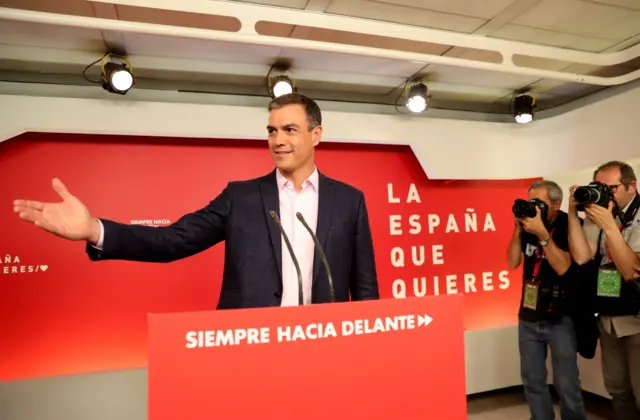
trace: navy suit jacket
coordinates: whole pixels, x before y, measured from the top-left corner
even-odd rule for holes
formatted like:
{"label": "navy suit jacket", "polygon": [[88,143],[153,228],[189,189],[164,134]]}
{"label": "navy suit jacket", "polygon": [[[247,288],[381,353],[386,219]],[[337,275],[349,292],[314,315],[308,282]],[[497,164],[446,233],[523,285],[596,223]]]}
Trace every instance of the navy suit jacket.
{"label": "navy suit jacket", "polygon": [[[147,262],[171,262],[199,253],[225,240],[225,263],[218,309],[229,309],[280,306],[282,293],[282,252],[288,252],[277,226],[270,216],[271,209],[279,213],[279,192],[275,170],[268,175],[251,180],[230,182],[222,192],[205,207],[182,217],[170,226],[160,227],[121,224],[101,218],[105,232],[102,252],[88,244],[86,251],[92,260],[123,260]],[[331,269],[334,285],[336,302],[379,299],[379,294],[373,246],[367,210],[363,193],[351,186],[327,177],[319,173],[319,204],[316,234],[324,250]],[[327,276],[316,249],[313,270],[312,303],[330,302]]]}

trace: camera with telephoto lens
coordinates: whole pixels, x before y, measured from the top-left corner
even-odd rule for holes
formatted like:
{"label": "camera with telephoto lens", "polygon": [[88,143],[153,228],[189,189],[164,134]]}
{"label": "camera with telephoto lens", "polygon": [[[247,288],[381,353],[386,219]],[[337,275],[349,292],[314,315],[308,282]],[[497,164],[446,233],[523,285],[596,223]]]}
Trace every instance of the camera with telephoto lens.
{"label": "camera with telephoto lens", "polygon": [[522,199],[516,199],[512,208],[512,211],[515,217],[519,219],[526,218],[532,218],[536,217],[537,213],[536,208],[540,208],[542,220],[546,222],[548,208],[545,202],[539,199],[524,200]]}
{"label": "camera with telephoto lens", "polygon": [[576,209],[579,211],[584,211],[587,204],[595,204],[605,208],[607,208],[614,197],[611,189],[608,185],[595,181],[585,186],[581,186],[576,188],[573,194],[574,201],[576,202]]}

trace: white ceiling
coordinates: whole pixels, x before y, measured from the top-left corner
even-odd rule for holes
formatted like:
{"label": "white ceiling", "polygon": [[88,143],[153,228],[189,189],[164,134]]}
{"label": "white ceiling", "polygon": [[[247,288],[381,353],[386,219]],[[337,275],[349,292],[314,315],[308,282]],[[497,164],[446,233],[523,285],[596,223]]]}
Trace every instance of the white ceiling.
{"label": "white ceiling", "polygon": [[[392,104],[401,92],[408,78],[420,75],[428,80],[433,108],[508,114],[510,100],[517,89],[530,88],[535,92],[539,109],[548,109],[602,89],[607,86],[563,80],[543,74],[519,74],[502,66],[500,71],[469,68],[457,63],[429,63],[442,56],[497,66],[502,59],[499,52],[460,46],[445,43],[449,35],[421,29],[429,28],[474,36],[459,38],[477,45],[495,46],[497,40],[520,41],[499,45],[516,54],[514,63],[534,69],[604,76],[623,75],[640,68],[640,58],[615,66],[605,67],[571,61],[573,51],[604,54],[623,50],[640,42],[640,0],[272,0],[238,1],[192,0],[0,0],[0,7],[69,15],[220,31],[233,36],[254,21],[257,33],[270,36],[263,45],[183,37],[179,33],[169,36],[126,30],[104,30],[75,27],[71,24],[34,23],[28,19],[0,20],[0,80],[65,84],[85,84],[81,70],[109,50],[126,53],[133,64],[138,89],[164,89],[266,96],[265,75],[277,59],[288,60],[299,90],[319,99],[327,99]],[[310,49],[294,40],[326,42],[350,48],[349,54]],[[371,46],[399,56],[393,59],[370,56]],[[543,46],[539,51],[555,59],[526,56],[530,45]],[[412,60],[407,53],[418,53],[428,60]],[[282,38],[294,42],[283,46],[278,43]],[[386,36],[372,35],[385,31]]]}

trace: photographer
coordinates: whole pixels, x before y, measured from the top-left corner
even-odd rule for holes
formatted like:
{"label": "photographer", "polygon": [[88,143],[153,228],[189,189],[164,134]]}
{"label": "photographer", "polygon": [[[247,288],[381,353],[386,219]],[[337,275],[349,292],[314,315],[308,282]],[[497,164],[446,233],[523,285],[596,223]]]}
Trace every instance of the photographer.
{"label": "photographer", "polygon": [[[599,325],[604,385],[611,396],[618,420],[640,420],[640,291],[637,271],[640,267],[640,211],[640,198],[637,192],[634,170],[626,163],[614,161],[600,166],[594,173],[594,183],[584,187],[571,187],[571,198],[569,208],[569,246],[574,259],[579,265],[589,264],[592,259],[596,268],[593,275],[581,280],[586,288],[592,278],[594,283],[595,305],[594,311],[599,313]],[[582,228],[578,215],[579,210],[585,210],[586,217]]]}
{"label": "photographer", "polygon": [[533,183],[529,188],[529,201],[519,200],[514,204],[515,228],[507,253],[508,264],[513,270],[523,262],[523,287],[519,313],[518,331],[522,380],[532,419],[546,420],[555,418],[547,380],[546,358],[548,346],[551,350],[554,385],[560,397],[561,419],[586,419],[577,363],[577,341],[573,321],[569,315],[571,304],[571,294],[567,293],[574,272],[572,259],[568,250],[568,215],[560,209],[563,196],[561,188],[554,182],[543,180]]}

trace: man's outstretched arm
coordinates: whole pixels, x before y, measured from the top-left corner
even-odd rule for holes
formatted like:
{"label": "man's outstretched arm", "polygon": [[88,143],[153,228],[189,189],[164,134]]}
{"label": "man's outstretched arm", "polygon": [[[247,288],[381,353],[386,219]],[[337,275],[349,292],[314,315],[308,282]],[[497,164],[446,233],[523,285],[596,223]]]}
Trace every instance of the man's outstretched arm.
{"label": "man's outstretched arm", "polygon": [[202,251],[224,239],[227,220],[231,205],[231,194],[228,186],[220,195],[205,207],[193,213],[187,214],[168,227],[153,227],[121,224],[105,219],[98,220],[92,217],[84,204],[77,198],[71,194],[60,180],[54,179],[52,183],[53,188],[64,201],[56,203],[46,203],[30,200],[15,200],[14,210],[21,218],[57,236],[70,240],[87,242],[87,252],[92,260],[102,260],[113,259],[150,262],[168,262],[187,257]]}

